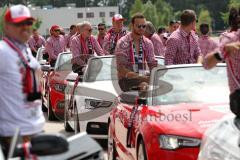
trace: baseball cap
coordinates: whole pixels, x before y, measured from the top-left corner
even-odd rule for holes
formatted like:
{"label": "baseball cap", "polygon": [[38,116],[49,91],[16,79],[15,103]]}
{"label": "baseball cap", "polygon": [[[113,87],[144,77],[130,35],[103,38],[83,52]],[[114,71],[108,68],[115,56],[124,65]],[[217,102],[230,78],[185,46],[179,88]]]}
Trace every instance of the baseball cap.
{"label": "baseball cap", "polygon": [[11,8],[8,8],[4,16],[5,21],[12,23],[18,23],[28,20],[34,21],[35,19],[31,16],[30,11],[26,6],[19,4],[20,5],[16,5],[9,7]]}
{"label": "baseball cap", "polygon": [[126,19],[121,16],[123,15],[119,14],[115,14],[112,18],[112,21],[125,21]]}
{"label": "baseball cap", "polygon": [[50,29],[51,31],[56,30],[61,30],[60,26],[56,25],[53,25],[53,27],[52,25]]}

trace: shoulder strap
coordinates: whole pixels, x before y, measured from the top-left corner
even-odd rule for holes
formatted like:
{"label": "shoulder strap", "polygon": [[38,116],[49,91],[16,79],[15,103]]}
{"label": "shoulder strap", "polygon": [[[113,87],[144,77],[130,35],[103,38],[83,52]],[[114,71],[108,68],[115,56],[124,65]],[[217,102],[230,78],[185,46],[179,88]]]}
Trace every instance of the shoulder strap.
{"label": "shoulder strap", "polygon": [[19,49],[19,48],[16,47],[8,38],[4,37],[3,39],[12,49],[16,51],[18,55],[24,64],[25,66],[29,67],[28,61],[26,60],[22,53]]}

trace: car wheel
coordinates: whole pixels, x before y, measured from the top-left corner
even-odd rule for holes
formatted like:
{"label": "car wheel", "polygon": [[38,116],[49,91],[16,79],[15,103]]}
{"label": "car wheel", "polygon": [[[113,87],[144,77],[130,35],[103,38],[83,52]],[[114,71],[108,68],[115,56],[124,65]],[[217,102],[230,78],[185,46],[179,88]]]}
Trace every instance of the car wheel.
{"label": "car wheel", "polygon": [[74,130],[75,134],[79,133],[80,132],[80,128],[78,114],[76,106],[74,106]]}
{"label": "car wheel", "polygon": [[138,147],[138,148],[137,152],[138,150],[137,156],[137,160],[147,160],[146,152],[145,147],[145,145],[143,141],[144,140],[140,140]]}
{"label": "car wheel", "polygon": [[41,96],[42,106],[42,110],[43,112],[47,112],[48,110],[46,106],[44,104],[43,96]]}
{"label": "car wheel", "polygon": [[109,123],[108,132],[108,160],[116,160],[117,153],[114,139],[113,138],[111,132],[110,125]]}
{"label": "car wheel", "polygon": [[50,95],[48,95],[48,120],[51,121],[56,120],[55,114],[54,113],[52,109],[52,106],[50,100]]}
{"label": "car wheel", "polygon": [[73,130],[71,126],[69,125],[68,120],[68,115],[67,108],[65,105],[64,110],[64,128],[66,132],[73,132]]}

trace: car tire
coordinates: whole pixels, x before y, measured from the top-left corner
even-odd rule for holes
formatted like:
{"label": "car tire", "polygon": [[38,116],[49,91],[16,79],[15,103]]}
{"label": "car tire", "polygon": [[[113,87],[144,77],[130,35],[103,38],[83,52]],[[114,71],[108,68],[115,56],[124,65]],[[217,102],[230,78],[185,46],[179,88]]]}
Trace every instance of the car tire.
{"label": "car tire", "polygon": [[55,114],[54,113],[52,109],[52,106],[50,100],[50,95],[48,95],[48,110],[47,114],[48,118],[49,121],[53,121],[56,120]]}
{"label": "car tire", "polygon": [[110,125],[109,123],[108,132],[108,143],[107,141],[108,145],[108,160],[116,160],[117,155],[116,146],[115,142],[112,136],[111,131]]}
{"label": "car tire", "polygon": [[48,110],[46,106],[44,104],[43,96],[41,96],[42,107],[42,111],[45,112],[49,111]]}
{"label": "car tire", "polygon": [[73,130],[71,126],[69,125],[68,120],[68,115],[66,105],[64,108],[64,128],[66,132],[73,132]]}
{"label": "car tire", "polygon": [[137,156],[137,160],[147,160],[146,150],[145,149],[145,145],[143,141],[144,140],[140,140],[139,145],[138,143]]}
{"label": "car tire", "polygon": [[79,133],[80,132],[80,128],[78,115],[77,108],[76,107],[78,106],[74,106],[74,130],[75,134]]}

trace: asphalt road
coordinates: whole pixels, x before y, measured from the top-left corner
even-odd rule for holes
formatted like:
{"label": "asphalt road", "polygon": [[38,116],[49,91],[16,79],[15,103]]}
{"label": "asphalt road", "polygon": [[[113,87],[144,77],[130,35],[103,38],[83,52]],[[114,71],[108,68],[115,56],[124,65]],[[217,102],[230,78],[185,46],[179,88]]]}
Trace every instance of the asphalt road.
{"label": "asphalt road", "polygon": [[[60,133],[66,136],[66,137],[70,137],[71,136],[75,134],[72,132],[67,132],[65,131],[63,122],[57,121],[49,121],[48,122],[46,113],[44,113],[46,121],[46,123],[44,127],[45,134],[46,133],[52,133],[50,134]],[[104,153],[105,159],[106,160],[107,160],[107,141],[99,140],[96,141],[103,147],[105,154]]]}

